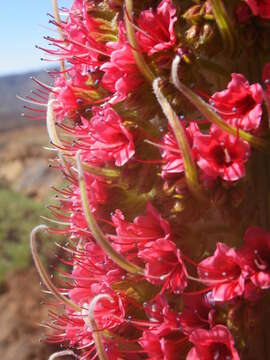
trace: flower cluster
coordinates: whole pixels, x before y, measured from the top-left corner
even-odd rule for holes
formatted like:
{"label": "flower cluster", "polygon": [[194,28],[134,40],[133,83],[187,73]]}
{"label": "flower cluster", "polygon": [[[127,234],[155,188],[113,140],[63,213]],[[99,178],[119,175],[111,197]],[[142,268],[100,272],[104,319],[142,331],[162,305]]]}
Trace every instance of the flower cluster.
{"label": "flower cluster", "polygon": [[[55,355],[71,354],[80,360],[100,359],[205,360],[254,359],[248,355],[256,351],[260,359],[267,358],[267,346],[262,339],[267,337],[267,321],[270,317],[266,304],[269,299],[270,277],[270,246],[268,178],[270,165],[266,155],[269,151],[270,77],[270,46],[259,41],[262,31],[270,35],[268,23],[270,6],[267,1],[234,1],[228,4],[220,0],[187,1],[75,0],[71,9],[62,9],[61,14],[67,15],[61,19],[54,1],[55,13],[51,22],[58,28],[59,38],[47,37],[54,49],[42,49],[61,62],[61,71],[51,72],[55,84],[51,87],[34,80],[43,88],[36,91],[37,99],[27,98],[29,102],[45,107],[46,118],[51,147],[59,155],[51,161],[53,166],[61,171],[66,181],[65,188],[58,189],[57,203],[49,207],[55,219],[50,219],[56,226],[43,226],[35,228],[30,239],[35,263],[44,283],[62,306],[62,311],[50,311],[48,341],[65,344],[67,350]],[[69,241],[63,248],[68,256],[61,261],[66,265],[60,290],[53,284],[40,261],[35,244],[38,230],[45,230],[55,234],[64,234]],[[249,29],[253,31],[248,42],[242,34]],[[38,108],[38,119],[43,110]],[[255,326],[260,330],[254,335]]]}

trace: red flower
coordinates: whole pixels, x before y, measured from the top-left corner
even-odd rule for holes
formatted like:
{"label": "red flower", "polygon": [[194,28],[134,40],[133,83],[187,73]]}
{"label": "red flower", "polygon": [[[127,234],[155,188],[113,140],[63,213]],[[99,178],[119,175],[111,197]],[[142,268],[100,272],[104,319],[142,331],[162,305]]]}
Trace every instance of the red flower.
{"label": "red flower", "polygon": [[176,38],[174,30],[174,25],[177,20],[176,9],[173,4],[171,0],[162,0],[155,11],[151,9],[146,10],[141,12],[138,21],[138,25],[140,29],[137,33],[137,37],[140,48],[150,56],[158,52],[166,50],[172,48],[176,42]]}
{"label": "red flower", "polygon": [[231,82],[228,84],[227,89],[214,94],[211,99],[211,103],[224,119],[236,127],[239,127],[247,131],[256,130],[260,124],[262,113],[262,107],[261,107],[263,96],[261,85],[257,83],[250,85],[242,74],[233,73]]}
{"label": "red flower", "polygon": [[215,301],[227,301],[243,294],[245,289],[245,280],[240,263],[240,259],[235,250],[222,243],[218,243],[214,255],[205,259],[199,263],[197,270],[200,277],[204,283],[212,288],[211,298]]}
{"label": "red flower", "polygon": [[118,113],[109,105],[102,107],[95,107],[92,109],[93,113],[93,117],[91,119],[89,133],[90,151],[91,155],[103,163],[114,161],[116,166],[122,166],[133,156],[135,152],[132,134],[125,128]]}
{"label": "red flower", "polygon": [[163,290],[168,289],[174,293],[178,293],[182,292],[187,285],[187,272],[184,264],[181,258],[180,254],[180,250],[176,247],[175,243],[167,239],[163,238],[146,244],[145,249],[139,252],[138,255],[141,258],[146,262],[145,271],[145,275],[148,281],[154,284],[163,285]]}
{"label": "red flower", "polygon": [[146,314],[149,318],[150,322],[152,322],[152,326],[150,325],[148,330],[144,331],[142,336],[139,340],[140,344],[149,356],[148,359],[157,360],[174,360],[176,352],[179,352],[182,343],[187,339],[181,331],[178,314],[170,309],[166,300],[160,296],[153,302],[148,304],[145,310]]}
{"label": "red flower", "polygon": [[130,92],[134,91],[138,86],[142,84],[144,80],[141,75],[139,71],[132,53],[132,50],[126,38],[124,24],[120,22],[119,27],[118,42],[111,42],[107,43],[108,50],[110,53],[110,60],[104,63],[100,68],[104,73],[102,81],[103,86],[111,92],[112,92],[114,97],[114,101],[117,102],[124,100]]}
{"label": "red flower", "polygon": [[[74,119],[76,115],[75,115],[78,108],[77,96],[76,96],[72,86],[72,80],[67,80],[64,75],[60,75],[55,82],[56,100],[54,103],[54,110],[57,120],[63,121],[64,118],[67,117]],[[87,77],[85,80],[86,81]]]}
{"label": "red flower", "polygon": [[209,330],[200,329],[193,331],[189,339],[194,345],[188,354],[186,360],[240,360],[238,353],[234,346],[234,341],[231,334],[228,329],[228,328],[222,325],[218,325]]}
{"label": "red flower", "polygon": [[246,232],[244,238],[244,244],[242,248],[239,253],[242,259],[242,265],[244,269],[248,274],[252,283],[257,287],[262,289],[266,289],[270,287],[270,233],[261,228],[257,227],[250,227]]}
{"label": "red flower", "polygon": [[[120,295],[119,295],[107,286],[103,284],[103,286],[97,286],[99,293],[104,293],[109,296],[108,298],[104,297],[99,300],[96,305],[93,314],[96,322],[99,329],[111,329],[123,323],[124,323],[125,309],[123,300]],[[86,324],[91,327],[88,316],[88,302],[83,304],[82,316]]]}
{"label": "red flower", "polygon": [[[162,157],[166,162],[162,167],[162,176],[163,178],[172,176],[176,174],[184,173],[184,165],[182,157],[177,143],[174,134],[170,130],[163,138],[161,143],[162,149]],[[196,133],[199,132],[199,126],[194,122],[190,122],[189,126],[186,129],[186,134],[189,141],[191,149],[193,145],[193,140]],[[195,155],[193,150],[194,157]]]}
{"label": "red flower", "polygon": [[179,353],[179,345],[177,341],[178,340],[182,341],[180,330],[176,341],[174,340],[170,339],[170,335],[174,333],[169,331],[167,333],[168,339],[166,336],[158,337],[156,334],[149,330],[145,330],[143,334],[139,341],[144,350],[149,356],[147,359],[152,360],[176,360],[176,354]]}
{"label": "red flower", "polygon": [[161,216],[155,208],[149,203],[148,203],[146,207],[146,211],[144,215],[140,215],[134,219],[133,223],[126,221],[121,211],[117,209],[115,213],[112,217],[113,222],[116,227],[116,231],[117,235],[110,236],[114,242],[114,246],[118,251],[125,252],[136,252],[136,254],[138,250],[143,250],[145,245],[149,242],[154,241],[161,238],[169,238],[170,234],[170,226],[168,222],[164,219]]}
{"label": "red flower", "polygon": [[251,10],[254,16],[259,16],[264,19],[270,19],[270,1],[268,0],[245,0],[246,4],[247,3]]}
{"label": "red flower", "polygon": [[100,293],[102,285],[120,281],[125,272],[115,265],[112,261],[96,243],[92,241],[89,241],[79,246],[77,251],[73,251],[73,269],[71,274],[73,282],[72,288],[69,292],[69,297],[76,303],[80,305],[84,303],[88,303],[94,296]]}
{"label": "red flower", "polygon": [[209,300],[207,295],[199,295],[192,294],[190,295],[183,293],[184,308],[180,316],[180,323],[184,333],[187,334],[191,334],[195,329],[204,328],[210,329],[213,325],[214,308],[211,304]]}
{"label": "red flower", "polygon": [[226,181],[235,181],[241,178],[245,175],[245,164],[247,161],[249,154],[250,147],[248,143],[243,141],[236,137],[223,132],[214,126],[212,126],[209,135],[197,134],[194,140],[194,146],[197,150],[198,165],[206,175],[212,178],[216,178],[219,177]]}

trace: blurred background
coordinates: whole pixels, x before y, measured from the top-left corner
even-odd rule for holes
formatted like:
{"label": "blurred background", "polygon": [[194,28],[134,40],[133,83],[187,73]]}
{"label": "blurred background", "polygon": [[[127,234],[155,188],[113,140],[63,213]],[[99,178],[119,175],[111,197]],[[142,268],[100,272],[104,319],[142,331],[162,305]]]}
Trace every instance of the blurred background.
{"label": "blurred background", "polygon": [[[53,63],[41,62],[42,52],[34,46],[46,46],[46,41],[42,38],[47,35],[54,35],[55,29],[48,23],[49,17],[47,13],[52,14],[51,0],[15,0],[11,1],[1,1],[0,24],[1,53],[0,60],[0,356],[1,360],[22,360],[47,359],[54,349],[41,341],[45,330],[38,324],[46,320],[47,307],[41,303],[46,299],[42,293],[42,287],[32,263],[29,251],[29,233],[33,227],[43,222],[40,216],[47,216],[46,206],[52,194],[51,186],[62,180],[58,173],[48,168],[49,152],[42,148],[48,144],[48,140],[45,125],[45,120],[31,120],[20,115],[25,111],[23,102],[17,99],[15,95],[26,96],[31,96],[31,91],[38,86],[29,78],[32,76],[48,84],[53,83],[47,71],[59,65]],[[51,265],[55,259],[53,255],[53,244],[56,239],[51,239],[47,245],[43,245],[41,250],[44,256],[44,260],[52,271]],[[59,7],[70,7],[72,0],[59,0]]]}

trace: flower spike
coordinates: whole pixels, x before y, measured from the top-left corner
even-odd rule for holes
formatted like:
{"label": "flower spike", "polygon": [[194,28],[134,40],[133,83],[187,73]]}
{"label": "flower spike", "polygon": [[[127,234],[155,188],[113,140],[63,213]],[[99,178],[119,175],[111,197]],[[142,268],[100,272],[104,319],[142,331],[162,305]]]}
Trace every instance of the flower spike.
{"label": "flower spike", "polygon": [[135,274],[144,274],[144,270],[136,265],[131,263],[125,259],[122,255],[115,251],[115,250],[108,241],[98,225],[92,213],[88,202],[87,193],[84,177],[82,165],[80,159],[80,149],[76,155],[76,160],[78,173],[78,177],[80,189],[80,193],[84,214],[90,231],[97,242],[109,257],[120,267],[128,272]]}
{"label": "flower spike", "polygon": [[185,173],[187,184],[192,194],[197,198],[201,200],[206,200],[201,190],[198,177],[196,165],[192,157],[191,150],[185,133],[183,127],[176,114],[172,108],[168,101],[162,93],[160,86],[161,78],[156,78],[153,82],[153,89],[157,99],[165,115],[168,120],[169,124],[173,131],[183,158],[184,164]]}
{"label": "flower spike", "polygon": [[53,292],[52,293],[60,302],[65,304],[76,311],[81,311],[81,307],[76,304],[61,294],[54,284],[51,281],[47,273],[42,264],[39,256],[38,253],[36,245],[36,238],[38,233],[42,231],[47,231],[48,227],[45,225],[39,225],[32,230],[30,237],[30,246],[33,259],[37,270],[43,282],[49,291]]}
{"label": "flower spike", "polygon": [[[270,34],[270,0],[247,0],[237,1],[215,0],[193,1],[155,0],[73,0],[71,8],[61,7],[59,0],[51,0],[54,11],[50,16],[56,35],[45,37],[50,48],[38,47],[52,61],[61,62],[62,68],[48,72],[54,82],[49,86],[34,77],[34,81],[39,87],[26,96],[26,116],[36,120],[46,119],[53,157],[49,166],[62,174],[64,184],[53,188],[55,192],[48,207],[52,216],[42,217],[48,226],[42,225],[33,230],[31,240],[33,258],[47,294],[56,296],[54,307],[44,325],[48,342],[61,344],[67,350],[54,353],[49,360],[56,360],[69,355],[79,360],[208,359],[240,360],[250,354],[263,360],[269,351],[264,341],[270,316],[267,306],[270,288],[270,232],[264,229],[270,228],[269,165],[266,157],[270,150],[269,114],[270,106],[270,51],[266,44]],[[57,271],[61,287],[51,279],[37,252],[38,231],[46,230],[50,233],[64,235],[68,243],[55,245],[64,254],[59,261],[66,267]]]}
{"label": "flower spike", "polygon": [[214,111],[210,105],[205,102],[202,98],[197,95],[189,88],[180,81],[178,75],[178,67],[181,60],[178,54],[174,59],[172,64],[171,73],[172,81],[174,85],[194,106],[212,123],[216,124],[219,128],[228,133],[233,135],[238,136],[242,139],[248,142],[255,147],[259,149],[264,150],[268,152],[270,151],[270,144],[263,139],[253,135],[241,129],[233,127],[223,121],[221,117]]}

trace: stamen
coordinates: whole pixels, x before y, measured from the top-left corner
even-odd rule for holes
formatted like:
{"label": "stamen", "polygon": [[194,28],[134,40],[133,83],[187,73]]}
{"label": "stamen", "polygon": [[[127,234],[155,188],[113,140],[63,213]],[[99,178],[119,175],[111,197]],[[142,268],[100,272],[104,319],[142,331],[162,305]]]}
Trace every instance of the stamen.
{"label": "stamen", "polygon": [[40,106],[47,107],[47,103],[44,103],[33,100],[30,100],[26,98],[22,97],[18,95],[16,95],[16,98],[27,103]]}
{"label": "stamen", "polygon": [[149,144],[154,146],[163,150],[166,150],[170,152],[174,153],[178,155],[181,154],[180,150],[166,145],[164,145],[150,141],[151,140],[145,140],[143,141]]}
{"label": "stamen", "polygon": [[[62,23],[59,13],[58,8],[58,4],[57,0],[52,0],[53,9],[54,15],[55,18],[57,23],[60,24]],[[61,40],[65,41],[64,40],[65,36],[63,30],[61,26],[57,26],[58,32],[60,36]],[[61,63],[61,71],[63,71],[65,75],[66,74],[65,69],[65,64],[63,60],[59,63]]]}

